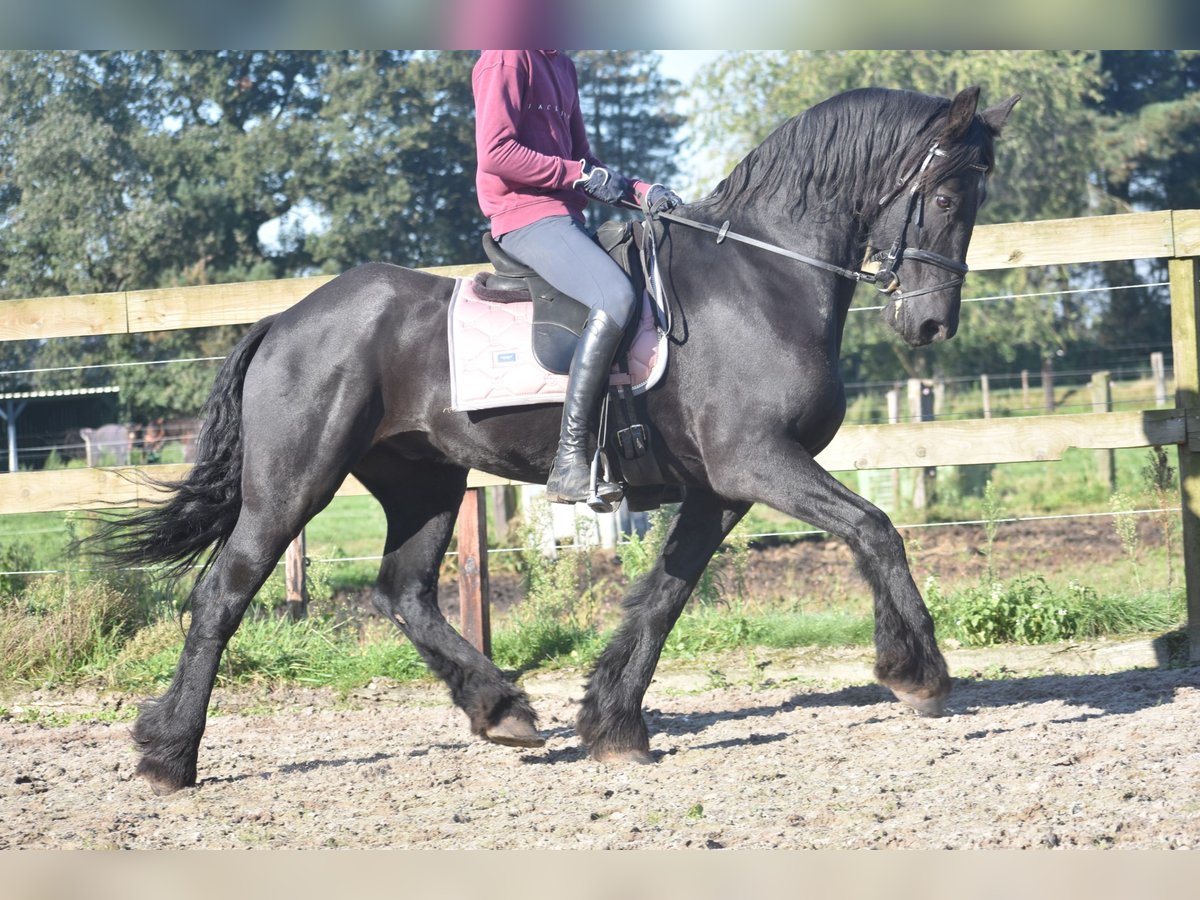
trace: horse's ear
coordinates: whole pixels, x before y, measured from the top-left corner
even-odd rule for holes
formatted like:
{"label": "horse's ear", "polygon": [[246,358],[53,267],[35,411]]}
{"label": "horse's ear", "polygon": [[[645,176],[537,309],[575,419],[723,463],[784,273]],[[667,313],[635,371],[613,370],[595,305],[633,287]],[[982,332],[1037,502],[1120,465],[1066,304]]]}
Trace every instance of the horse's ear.
{"label": "horse's ear", "polygon": [[954,98],[947,114],[946,124],[939,139],[939,143],[947,144],[956,142],[963,137],[973,121],[976,112],[980,91],[980,87],[976,85],[964,89]]}
{"label": "horse's ear", "polygon": [[986,110],[981,115],[982,119],[994,135],[998,136],[1011,113],[1014,106],[1021,98],[1021,94],[1015,94],[1004,102]]}

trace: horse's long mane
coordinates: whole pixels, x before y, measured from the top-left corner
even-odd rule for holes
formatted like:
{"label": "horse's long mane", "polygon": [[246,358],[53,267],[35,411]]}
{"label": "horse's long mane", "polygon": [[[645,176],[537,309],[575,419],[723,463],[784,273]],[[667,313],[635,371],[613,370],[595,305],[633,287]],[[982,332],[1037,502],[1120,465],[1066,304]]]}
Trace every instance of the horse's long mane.
{"label": "horse's long mane", "polygon": [[[868,225],[878,203],[923,158],[942,127],[951,101],[910,91],[866,87],[837,95],[784,122],[758,147],[749,153],[711,194],[693,208],[728,216],[760,205],[799,219],[808,212],[830,214],[836,210],[851,210]],[[926,175],[941,178],[975,164],[991,169],[994,161],[993,139],[989,130],[977,116],[963,140],[944,148],[947,152]]]}

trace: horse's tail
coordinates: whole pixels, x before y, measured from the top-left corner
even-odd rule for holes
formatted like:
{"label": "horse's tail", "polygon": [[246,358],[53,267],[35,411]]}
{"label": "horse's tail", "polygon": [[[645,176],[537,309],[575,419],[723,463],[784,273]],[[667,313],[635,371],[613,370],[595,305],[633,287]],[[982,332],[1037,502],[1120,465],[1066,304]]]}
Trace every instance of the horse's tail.
{"label": "horse's tail", "polygon": [[[107,515],[97,532],[79,543],[106,564],[115,567],[163,563],[163,575],[174,580],[199,564],[203,575],[230,537],[240,514],[243,454],[242,401],[245,374],[261,342],[276,317],[272,315],[256,323],[223,362],[201,415],[203,422],[197,439],[194,464],[185,478],[177,482],[144,479],[164,491],[171,491],[170,499],[145,511],[123,516]],[[211,547],[213,551],[202,564],[201,559]]]}

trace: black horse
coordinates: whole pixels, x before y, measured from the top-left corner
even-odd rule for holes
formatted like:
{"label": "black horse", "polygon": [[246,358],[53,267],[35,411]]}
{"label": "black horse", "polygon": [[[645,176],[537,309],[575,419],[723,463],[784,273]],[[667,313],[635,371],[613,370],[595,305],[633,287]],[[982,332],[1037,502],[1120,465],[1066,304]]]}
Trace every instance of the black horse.
{"label": "black horse", "polygon": [[[993,158],[993,143],[1017,98],[977,114],[978,87],[949,100],[899,91],[866,88],[835,97],[786,122],[742,161],[708,198],[677,210],[682,220],[667,223],[658,254],[674,321],[669,371],[645,399],[666,480],[687,489],[655,567],[627,593],[623,622],[592,672],[577,720],[578,733],[594,759],[651,762],[641,705],[666,638],[714,551],[752,504],[758,501],[848,540],[874,593],[878,679],[922,714],[938,715],[951,685],[930,618],[910,574],[903,543],[886,515],[848,490],[813,461],[842,424],[846,402],[837,358],[860,262],[877,247],[886,322],[913,347],[950,338],[957,328],[964,259]],[[548,405],[470,414],[450,411],[446,312],[453,281],[406,268],[370,263],[342,274],[287,310],[255,325],[224,363],[207,404],[194,467],[167,502],[112,526],[121,541],[106,552],[119,563],[165,562],[175,573],[206,559],[191,595],[192,621],[173,681],[163,696],[144,705],[132,732],[143,753],[137,770],[160,792],[195,784],[198,751],[219,658],[252,599],[290,542],[329,501],[348,474],[356,475],[387,512],[387,537],[374,602],[412,642],[466,714],[473,733],[497,743],[537,747],[536,716],[524,693],[448,625],[436,603],[437,575],[472,468],[527,482],[544,481],[556,448],[560,410]],[[718,244],[695,223],[731,227],[735,238]]]}

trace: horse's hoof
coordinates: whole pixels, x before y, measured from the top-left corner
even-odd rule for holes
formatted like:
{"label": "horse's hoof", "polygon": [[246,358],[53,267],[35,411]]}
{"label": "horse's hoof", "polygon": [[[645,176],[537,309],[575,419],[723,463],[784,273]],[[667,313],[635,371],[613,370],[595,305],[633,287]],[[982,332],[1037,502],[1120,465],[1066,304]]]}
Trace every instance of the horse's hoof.
{"label": "horse's hoof", "polygon": [[169,768],[148,757],[142,757],[134,773],[146,781],[156,796],[166,796],[188,787],[193,787],[195,783],[194,775],[189,779],[186,774],[172,773]]}
{"label": "horse's hoof", "polygon": [[592,758],[596,761],[607,764],[628,764],[651,765],[657,761],[648,750],[639,749],[621,750],[598,750],[591,753]]}
{"label": "horse's hoof", "polygon": [[137,774],[144,779],[156,796],[168,796],[188,786],[184,784],[180,784],[169,778],[143,767],[139,767]]}
{"label": "horse's hoof", "polygon": [[922,692],[905,691],[899,689],[891,688],[896,698],[914,710],[923,717],[939,717],[944,716],[946,695],[933,695]]}
{"label": "horse's hoof", "polygon": [[496,724],[487,728],[484,735],[487,740],[500,745],[525,748],[538,748],[544,746],[545,740],[537,732],[531,723],[524,719],[509,714],[503,718]]}

